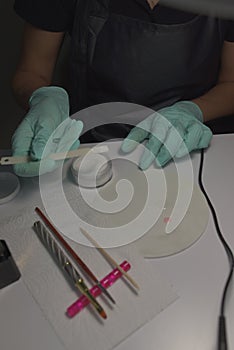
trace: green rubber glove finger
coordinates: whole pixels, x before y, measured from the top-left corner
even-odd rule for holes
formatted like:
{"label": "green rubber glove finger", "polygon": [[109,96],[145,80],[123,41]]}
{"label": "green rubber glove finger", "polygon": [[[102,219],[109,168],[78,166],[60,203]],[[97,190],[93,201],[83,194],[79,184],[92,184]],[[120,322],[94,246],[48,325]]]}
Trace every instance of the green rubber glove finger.
{"label": "green rubber glove finger", "polygon": [[70,150],[77,150],[78,149],[80,145],[80,141],[78,140],[76,140],[71,147]]}
{"label": "green rubber glove finger", "polygon": [[[158,165],[163,167],[173,157],[181,157],[196,149],[208,147],[213,133],[202,123],[203,119],[203,115],[199,106],[191,101],[180,101],[171,106],[162,108],[158,112],[153,114],[137,125],[129,134],[122,144],[121,149],[125,152],[130,152],[136,148],[138,143],[143,141],[148,138],[150,139],[146,144],[146,149],[140,161],[140,167],[144,170],[148,168],[155,158]],[[142,129],[139,131],[140,126]]]}
{"label": "green rubber glove finger", "polygon": [[[59,125],[57,129],[53,132],[46,145],[42,154],[42,166],[39,173],[41,175],[47,172],[46,167],[46,163],[44,162],[45,158],[48,158],[51,154],[56,153],[64,152],[65,153],[72,149],[76,149],[79,147],[80,143],[78,139],[83,128],[83,123],[80,121],[73,120],[69,118]],[[65,160],[57,160],[54,164],[54,169],[62,165]],[[52,169],[47,169],[50,171]]]}
{"label": "green rubber glove finger", "polygon": [[177,151],[176,157],[180,158],[186,155],[191,151],[208,147],[212,138],[212,133],[210,129],[204,125],[200,123],[199,124],[195,124],[190,127],[186,136],[184,145],[182,145],[178,152]]}
{"label": "green rubber glove finger", "polygon": [[[65,90],[60,87],[45,87],[37,89],[30,98],[29,103],[30,107],[29,111],[20,125],[14,134],[12,140],[13,156],[22,155],[30,156],[36,160],[41,158],[45,146],[50,136],[64,120],[68,120],[69,112],[69,103],[68,96]],[[34,176],[38,175],[39,164],[35,161],[27,164],[18,165],[14,167],[17,174],[24,176]],[[47,165],[49,171],[53,170],[58,165],[50,160],[46,160],[42,165],[43,172],[47,172],[46,167]],[[58,146],[56,143],[51,146],[50,152],[55,152]]]}
{"label": "green rubber glove finger", "polygon": [[180,147],[176,154],[176,157],[179,158],[183,157],[189,153],[193,150],[196,149],[201,139],[203,133],[202,130],[202,124],[194,122],[189,126],[187,130],[184,138],[184,142]]}
{"label": "green rubber glove finger", "polygon": [[207,126],[203,125],[203,134],[197,147],[197,149],[207,148],[209,145],[211,141],[213,135],[211,131]]}
{"label": "green rubber glove finger", "polygon": [[[56,129],[59,124],[69,116],[69,105],[68,96],[65,90],[61,88],[51,86],[37,89],[30,98],[29,103],[30,108],[24,119],[14,134],[12,142],[13,155],[22,155],[27,150],[27,154],[34,158],[38,159],[36,150],[31,148],[32,142],[34,139],[35,145],[37,137],[40,141],[43,138],[47,140],[52,132]],[[39,156],[41,153],[40,146],[39,148]]]}
{"label": "green rubber glove finger", "polygon": [[167,135],[166,139],[163,146],[161,148],[156,158],[156,162],[159,167],[163,167],[164,166],[175,156],[181,145],[184,141],[185,133],[185,131],[183,127],[179,121],[176,121],[171,127],[168,132]]}
{"label": "green rubber glove finger", "polygon": [[31,156],[35,161],[24,164],[16,164],[14,169],[18,176],[37,176],[44,173],[49,172],[57,168],[63,162],[49,159],[43,159],[40,163],[35,160],[41,159],[44,151],[45,158],[52,153],[69,151],[70,147],[79,147],[79,143],[78,139],[82,130],[83,126],[82,122],[69,119],[69,102],[67,93],[64,89],[57,87],[44,87],[36,90],[32,95],[29,102],[30,109],[22,122],[14,134],[12,140],[13,156],[22,155]]}
{"label": "green rubber glove finger", "polygon": [[152,164],[162,145],[162,143],[159,139],[152,135],[151,135],[148,141],[145,146],[145,149],[142,156],[141,157],[139,165],[140,169],[145,170]]}
{"label": "green rubber glove finger", "polygon": [[[14,151],[14,156],[27,156],[30,154],[31,144],[33,136],[33,132],[31,127],[28,121],[24,119],[14,134],[12,138],[12,147]],[[17,164],[13,165],[13,169],[16,175],[24,177],[30,177],[39,174],[40,162],[32,162],[28,163]],[[47,160],[43,166],[50,171],[55,170],[55,162],[52,160]],[[23,138],[23,143],[21,138],[21,137]]]}
{"label": "green rubber glove finger", "polygon": [[132,129],[128,135],[124,140],[121,146],[121,150],[125,153],[128,153],[133,151],[138,145],[138,144],[142,142],[149,137],[151,130],[151,126],[154,119],[155,114],[152,114],[152,115],[145,119]]}
{"label": "green rubber glove finger", "polygon": [[[63,88],[55,86],[50,86],[48,87],[43,87],[39,88],[33,92],[29,100],[29,104],[30,108],[28,115],[29,119],[31,120],[34,127],[42,127],[40,126],[49,127],[53,131],[59,124],[69,116],[69,100],[67,92]],[[40,120],[38,120],[38,115],[39,117]],[[37,128],[35,131],[38,132]]]}
{"label": "green rubber glove finger", "polygon": [[[26,177],[32,177],[37,176],[53,171],[63,164],[63,160],[59,161],[55,161],[51,159],[46,158],[49,154],[59,152],[65,152],[71,149],[77,149],[80,145],[79,137],[83,127],[83,123],[81,121],[69,120],[61,124],[55,131],[53,135],[56,137],[61,137],[62,126],[66,126],[65,130],[63,129],[63,133],[65,132],[66,136],[65,141],[62,137],[59,143],[52,143],[53,138],[49,139],[48,143],[43,154],[44,159],[38,161],[34,161],[27,163],[18,164],[14,165],[14,169],[15,173],[19,176]],[[49,144],[51,140],[51,145]]]}
{"label": "green rubber glove finger", "polygon": [[19,126],[15,132],[12,137],[12,143],[13,155],[15,156],[19,155],[20,156],[28,156],[30,153],[31,146],[33,135],[33,131],[30,124],[27,120],[24,119]]}
{"label": "green rubber glove finger", "polygon": [[54,135],[53,139],[56,140],[60,140],[57,145],[56,153],[57,152],[65,152],[71,149],[72,146],[79,138],[83,128],[83,122],[81,121],[71,120],[70,118],[69,122],[64,129],[62,134],[60,134],[56,132]]}
{"label": "green rubber glove finger", "polygon": [[165,142],[168,132],[169,128],[170,130],[171,125],[161,114],[157,113],[156,113],[154,119],[152,123],[149,140],[146,144],[145,146],[146,148],[140,160],[140,162],[139,166],[142,170],[146,170],[153,162],[157,156],[161,148],[163,143]]}
{"label": "green rubber glove finger", "polygon": [[42,88],[35,91],[30,99],[30,110],[27,117],[31,122],[34,133],[34,138],[32,143],[31,156],[34,159],[41,159],[42,153],[45,146],[49,138],[54,131],[63,121],[68,119],[69,113],[69,105],[67,93],[63,89],[55,87],[52,91],[51,87],[49,88]]}
{"label": "green rubber glove finger", "polygon": [[[58,146],[58,144],[63,136],[65,130],[66,130],[67,126],[69,126],[70,120],[71,119],[67,118],[59,125],[52,131],[49,132],[43,128],[37,133],[32,142],[30,156],[31,154],[32,159],[36,160],[40,160],[43,157],[51,153],[55,153]],[[46,154],[43,155],[44,151],[45,147],[47,149]]]}
{"label": "green rubber glove finger", "polygon": [[55,161],[50,159],[46,159],[46,160],[37,161],[29,162],[30,163],[15,164],[13,167],[15,174],[22,177],[32,177],[40,175],[38,174],[43,174],[54,170],[58,167]]}
{"label": "green rubber glove finger", "polygon": [[121,150],[125,153],[128,153],[133,151],[138,145],[140,143],[145,140],[148,136],[148,132],[145,130],[139,127],[134,127],[130,132],[128,135],[124,140],[121,146]]}
{"label": "green rubber glove finger", "polygon": [[[69,151],[70,148],[73,143],[78,139],[83,127],[83,123],[79,121],[72,120],[68,117],[66,120],[59,125],[51,135],[48,140],[46,144],[43,144],[43,148],[41,149],[42,153],[40,155],[40,159],[48,157],[50,154],[58,152],[64,152]],[[32,143],[32,149],[34,145]],[[38,142],[37,145],[38,147]]]}

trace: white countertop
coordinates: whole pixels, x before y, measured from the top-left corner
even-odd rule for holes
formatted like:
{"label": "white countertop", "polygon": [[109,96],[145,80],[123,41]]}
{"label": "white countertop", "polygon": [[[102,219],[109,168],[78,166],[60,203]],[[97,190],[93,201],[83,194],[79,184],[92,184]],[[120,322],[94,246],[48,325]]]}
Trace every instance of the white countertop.
{"label": "white countertop", "polygon": [[[179,294],[180,298],[160,314],[152,321],[143,327],[118,346],[115,350],[141,350],[147,346],[147,350],[179,350],[183,349],[196,350],[215,350],[217,342],[217,327],[221,295],[228,271],[228,262],[223,248],[218,239],[211,215],[206,232],[194,245],[182,252],[170,257],[151,260],[153,264],[157,264],[161,271],[172,283]],[[53,330],[21,279],[17,282],[5,288],[0,291],[0,341],[1,349],[8,350],[43,350],[47,349],[54,350],[65,350]],[[234,167],[233,156],[234,134],[214,136],[211,147],[205,154],[205,161],[203,175],[205,187],[216,209],[222,231],[229,244],[234,248],[233,222],[234,194],[234,185],[233,181]],[[12,201],[0,207],[0,218],[11,214],[21,206],[34,201],[37,195],[33,181],[29,180],[23,180],[22,192]],[[229,349],[234,348],[234,320],[234,295],[229,295],[227,303],[227,325]],[[25,197],[24,186],[31,186],[31,194]],[[198,153],[192,158],[196,168],[199,164],[199,157]]]}

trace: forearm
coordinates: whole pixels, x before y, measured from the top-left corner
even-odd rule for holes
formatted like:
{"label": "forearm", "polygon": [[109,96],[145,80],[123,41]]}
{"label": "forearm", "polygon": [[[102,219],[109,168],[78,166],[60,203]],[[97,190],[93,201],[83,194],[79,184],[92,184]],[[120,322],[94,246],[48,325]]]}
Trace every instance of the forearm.
{"label": "forearm", "polygon": [[234,114],[234,82],[224,82],[218,84],[204,95],[200,97],[193,100],[192,101],[196,103],[200,108],[202,110],[203,114],[204,121],[208,121],[216,118],[229,115]]}
{"label": "forearm", "polygon": [[50,85],[50,81],[49,81],[42,77],[36,74],[30,72],[24,71],[17,71],[13,79],[12,84],[12,90],[17,102],[23,109],[27,111],[29,107],[28,102],[30,97],[35,90],[41,87]]}
{"label": "forearm", "polygon": [[42,30],[27,23],[25,25],[20,58],[12,83],[13,92],[19,104],[26,110],[28,109],[28,102],[31,95],[34,91],[40,87],[47,86],[51,84],[53,74],[59,51],[63,41],[64,33],[62,32],[50,32]]}
{"label": "forearm", "polygon": [[191,101],[194,102],[199,106],[203,113],[203,119],[205,122],[216,118],[230,115],[234,115],[234,82],[224,82],[218,84],[204,95]]}

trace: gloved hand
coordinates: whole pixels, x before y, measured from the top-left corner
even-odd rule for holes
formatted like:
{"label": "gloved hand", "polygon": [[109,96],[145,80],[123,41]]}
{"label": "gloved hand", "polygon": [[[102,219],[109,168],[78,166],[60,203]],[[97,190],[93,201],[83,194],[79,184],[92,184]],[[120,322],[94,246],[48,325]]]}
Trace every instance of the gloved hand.
{"label": "gloved hand", "polygon": [[[16,130],[12,138],[12,144],[13,156],[30,156],[33,161],[26,163],[18,164],[14,165],[14,170],[17,175],[29,177],[49,172],[57,168],[61,163],[61,161],[55,161],[51,159],[45,159],[49,154],[59,152],[65,152],[71,149],[77,149],[80,143],[78,139],[83,128],[83,122],[69,119],[69,103],[68,96],[65,90],[59,87],[52,87],[43,87],[34,91],[30,98],[29,103],[30,108],[24,119]],[[46,145],[46,152],[43,152]],[[43,159],[41,160],[43,154]]]}
{"label": "gloved hand", "polygon": [[147,169],[155,159],[158,166],[163,166],[169,162],[171,158],[175,157],[178,158],[182,157],[194,150],[208,147],[209,144],[212,137],[212,133],[210,129],[202,123],[203,115],[198,105],[190,101],[180,101],[171,106],[163,108],[148,117],[134,127],[124,140],[121,146],[122,151],[126,153],[133,151],[139,143],[147,139],[146,148],[140,160],[139,167],[143,170]]}

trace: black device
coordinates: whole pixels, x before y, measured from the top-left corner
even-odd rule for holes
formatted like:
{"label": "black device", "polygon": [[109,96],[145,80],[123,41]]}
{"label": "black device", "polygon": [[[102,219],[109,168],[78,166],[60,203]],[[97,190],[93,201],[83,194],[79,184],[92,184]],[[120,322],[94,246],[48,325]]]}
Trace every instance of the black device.
{"label": "black device", "polygon": [[21,275],[19,270],[6,243],[4,240],[0,240],[0,289],[1,289],[10,284],[16,281],[20,278]]}

